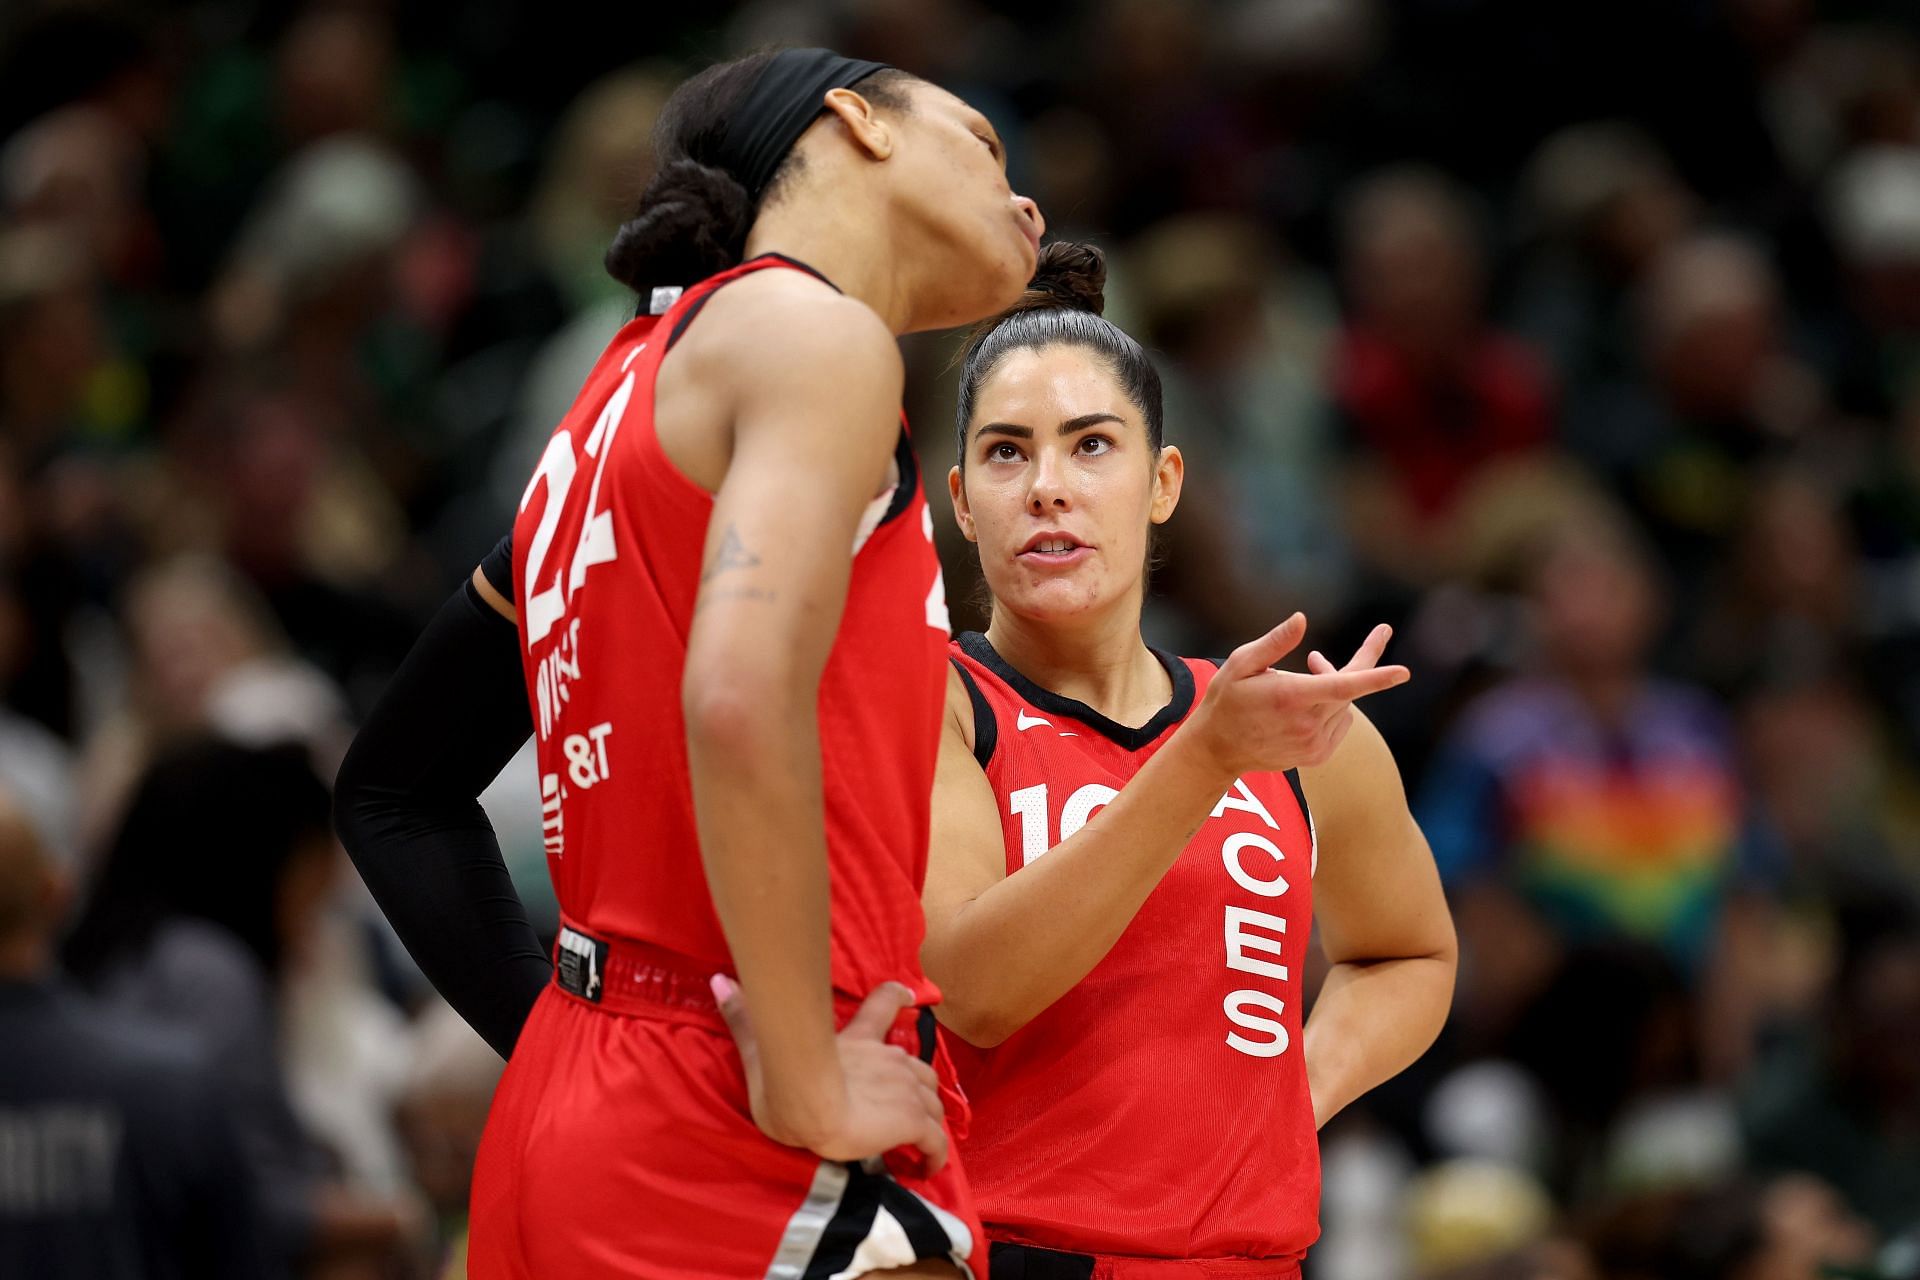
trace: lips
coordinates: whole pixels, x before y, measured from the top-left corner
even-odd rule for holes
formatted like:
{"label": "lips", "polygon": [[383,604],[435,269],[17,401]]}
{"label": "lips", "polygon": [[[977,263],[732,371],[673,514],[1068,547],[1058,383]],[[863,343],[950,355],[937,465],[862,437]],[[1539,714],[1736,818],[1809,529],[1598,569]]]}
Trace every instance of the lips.
{"label": "lips", "polygon": [[1082,542],[1072,535],[1061,531],[1043,531],[1032,535],[1022,547],[1019,554],[1039,553],[1048,554],[1061,554],[1085,546]]}
{"label": "lips", "polygon": [[1028,566],[1054,568],[1070,567],[1091,556],[1093,549],[1069,534],[1054,531],[1037,534],[1030,538],[1015,557]]}

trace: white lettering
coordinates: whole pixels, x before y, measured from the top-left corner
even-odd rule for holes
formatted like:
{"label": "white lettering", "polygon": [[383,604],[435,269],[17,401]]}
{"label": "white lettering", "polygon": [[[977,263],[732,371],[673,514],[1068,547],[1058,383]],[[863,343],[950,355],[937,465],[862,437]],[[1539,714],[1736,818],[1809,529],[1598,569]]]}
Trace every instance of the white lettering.
{"label": "white lettering", "polygon": [[611,509],[601,510],[598,504],[601,482],[605,473],[604,460],[618,431],[634,390],[637,375],[629,371],[605,405],[585,443],[585,453],[602,464],[596,466],[590,487],[586,518],[579,535],[568,578],[568,595],[584,586],[588,569],[593,565],[612,561],[618,556]]}
{"label": "white lettering", "polygon": [[1269,812],[1261,803],[1242,779],[1236,778],[1229,793],[1225,794],[1211,813],[1211,818],[1221,818],[1230,810],[1246,812],[1256,815],[1270,828],[1277,831],[1279,827]]}
{"label": "white lettering", "polygon": [[1222,845],[1222,858],[1227,872],[1237,885],[1249,892],[1264,897],[1277,897],[1286,893],[1291,886],[1277,871],[1272,880],[1258,880],[1246,870],[1240,859],[1241,852],[1248,847],[1256,847],[1267,854],[1277,863],[1284,860],[1284,854],[1275,844],[1256,834],[1242,832],[1229,837]]}
{"label": "white lettering", "polygon": [[1100,784],[1088,784],[1074,792],[1064,807],[1061,820],[1060,837],[1063,841],[1077,834],[1098,809],[1105,806],[1119,794],[1117,790]]}
{"label": "white lettering", "polygon": [[1251,952],[1263,953],[1278,958],[1282,955],[1280,939],[1247,932],[1247,925],[1266,928],[1280,934],[1286,933],[1286,922],[1284,918],[1251,909],[1227,905],[1224,929],[1227,966],[1232,969],[1264,976],[1284,983],[1290,978],[1287,967],[1247,954]]}
{"label": "white lettering", "polygon": [[[1231,992],[1222,1004],[1227,1018],[1237,1026],[1249,1031],[1264,1033],[1271,1038],[1264,1040],[1251,1040],[1231,1031],[1226,1037],[1226,1043],[1241,1053],[1257,1057],[1275,1057],[1285,1052],[1290,1044],[1289,1032],[1282,1020],[1285,1008],[1284,1002],[1266,993],[1255,990],[1244,989]],[[1249,1004],[1272,1014],[1271,1019],[1248,1011]]]}
{"label": "white lettering", "polygon": [[564,855],[563,802],[567,793],[557,773],[543,774],[541,780],[542,804],[542,825],[544,849],[548,856],[557,858]]}
{"label": "white lettering", "polygon": [[552,587],[544,591],[537,589],[545,570],[546,560],[562,514],[562,507],[578,470],[571,432],[560,431],[551,438],[520,502],[520,511],[525,512],[542,480],[547,482],[547,502],[530,543],[523,570],[527,599],[524,622],[528,646],[543,638],[565,611],[563,584],[557,577]]}
{"label": "white lettering", "polygon": [[605,740],[612,728],[610,721],[593,727],[585,734],[573,734],[564,739],[562,747],[568,759],[568,775],[574,784],[584,790],[592,787],[607,777],[607,756]]}
{"label": "white lettering", "polygon": [[1047,832],[1048,816],[1047,785],[1043,783],[1013,791],[1009,796],[1010,814],[1021,818],[1022,840],[1022,865],[1028,865],[1048,851]]}

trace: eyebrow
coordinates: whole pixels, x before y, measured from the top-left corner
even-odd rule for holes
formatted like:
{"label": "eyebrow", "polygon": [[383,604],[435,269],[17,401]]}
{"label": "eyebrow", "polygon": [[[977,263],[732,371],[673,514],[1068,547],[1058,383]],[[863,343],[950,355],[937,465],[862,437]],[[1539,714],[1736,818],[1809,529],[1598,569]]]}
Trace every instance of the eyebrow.
{"label": "eyebrow", "polygon": [[[1124,419],[1118,415],[1102,411],[1082,415],[1060,422],[1058,433],[1063,436],[1103,423],[1124,424]],[[1019,439],[1032,439],[1035,433],[1032,428],[1018,424],[999,422],[983,424],[976,437],[984,437],[991,433]]]}

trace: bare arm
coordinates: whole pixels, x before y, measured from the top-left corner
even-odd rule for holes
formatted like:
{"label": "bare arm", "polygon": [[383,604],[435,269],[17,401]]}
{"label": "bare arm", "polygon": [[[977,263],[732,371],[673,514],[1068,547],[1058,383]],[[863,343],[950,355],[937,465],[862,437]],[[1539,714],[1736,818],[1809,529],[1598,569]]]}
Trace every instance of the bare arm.
{"label": "bare arm", "polygon": [[1301,781],[1314,815],[1321,851],[1314,886],[1316,924],[1331,968],[1304,1029],[1304,1052],[1317,1127],[1369,1090],[1410,1066],[1435,1040],[1449,1011],[1457,958],[1455,934],[1430,851],[1408,809],[1396,764],[1374,725],[1356,714],[1353,730],[1325,763],[1301,771]]}
{"label": "bare arm", "polygon": [[1353,699],[1406,680],[1406,668],[1374,666],[1390,633],[1379,627],[1346,670],[1309,675],[1268,670],[1305,635],[1305,618],[1298,615],[1235,652],[1212,683],[1200,707],[1109,804],[1079,831],[1015,876],[1005,876],[999,805],[967,742],[971,710],[956,676],[950,680],[948,723],[936,772],[933,832],[924,902],[928,924],[922,964],[943,990],[942,1021],[964,1039],[984,1047],[999,1043],[1074,986],[1105,956],[1235,779],[1244,772],[1277,770],[1326,758],[1345,735]]}
{"label": "bare arm", "polygon": [[756,1117],[770,1136],[840,1159],[873,1156],[918,1134],[851,1134],[866,1098],[853,1098],[836,1040],[830,982],[829,887],[817,721],[818,687],[843,610],[857,520],[884,475],[897,435],[902,366],[892,335],[860,304],[813,290],[765,290],[719,314],[733,290],[710,305],[701,368],[726,368],[732,449],[709,522],[701,586],[689,635],[682,694],[693,796],[708,886],[754,1020]]}
{"label": "bare arm", "polygon": [[1073,987],[1104,957],[1231,783],[1234,775],[1207,757],[1195,736],[1177,732],[1115,799],[1078,832],[1014,877],[1006,877],[998,802],[966,738],[971,710],[956,674],[950,678],[947,719],[935,774],[932,838],[923,901],[928,924],[921,962],[944,996],[936,1011],[944,1026],[980,1048],[998,1044]]}

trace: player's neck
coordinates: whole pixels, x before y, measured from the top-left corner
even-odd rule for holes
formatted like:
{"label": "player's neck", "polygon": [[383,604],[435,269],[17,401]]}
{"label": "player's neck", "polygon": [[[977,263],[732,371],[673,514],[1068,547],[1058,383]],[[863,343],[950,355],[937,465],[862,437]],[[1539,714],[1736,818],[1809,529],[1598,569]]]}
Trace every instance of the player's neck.
{"label": "player's neck", "polygon": [[1132,600],[1084,620],[1038,622],[1020,617],[996,604],[987,635],[995,650],[1013,668],[1046,690],[1081,702],[1118,723],[1137,726],[1151,719],[1172,698],[1172,679],[1146,645],[1139,630],[1139,600]]}
{"label": "player's neck", "polygon": [[816,270],[844,294],[868,305],[897,336],[914,327],[910,291],[897,268],[898,256],[884,251],[886,230],[850,201],[850,207],[837,207],[825,215],[811,203],[801,207],[775,207],[758,217],[745,245],[746,259],[773,252],[792,258]]}

